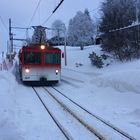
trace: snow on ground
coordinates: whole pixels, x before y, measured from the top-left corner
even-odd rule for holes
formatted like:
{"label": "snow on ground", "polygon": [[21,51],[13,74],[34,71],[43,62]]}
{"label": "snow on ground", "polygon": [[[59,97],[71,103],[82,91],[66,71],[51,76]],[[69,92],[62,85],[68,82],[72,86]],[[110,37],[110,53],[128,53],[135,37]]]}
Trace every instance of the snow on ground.
{"label": "snow on ground", "polygon": [[[93,50],[99,54],[100,54],[100,50],[99,46],[94,46],[90,47],[86,47],[84,51],[79,50],[79,54],[75,52],[79,49],[72,48],[74,49],[68,48],[68,55],[68,64],[62,71],[62,82],[63,86],[58,87],[64,92],[65,90],[67,94],[76,101],[85,106],[89,110],[107,120],[116,126],[127,132],[134,137],[139,138],[140,136],[139,131],[140,133],[140,60],[136,60],[131,62],[123,63],[118,62],[114,62],[109,66],[105,67],[102,69],[98,69],[91,65],[88,56]],[[76,67],[75,63],[81,63],[83,66]],[[72,59],[72,64],[71,62]]]}
{"label": "snow on ground", "polygon": [[1,73],[0,71],[0,81],[1,85],[0,92],[0,121],[0,140],[42,140],[49,139],[56,140],[56,138],[62,140],[65,138],[57,128],[54,123],[44,109],[42,105],[31,88],[30,87],[26,87],[17,83],[17,82],[14,75],[10,72],[6,71],[2,71]]}
{"label": "snow on ground", "polygon": [[[92,66],[88,57],[93,50],[99,54],[101,53],[99,46],[90,46],[81,51],[79,47],[67,47],[67,65],[66,67],[63,59],[62,64],[62,77],[61,81],[57,86],[61,91],[92,112],[103,118],[129,134],[139,140],[140,134],[139,135],[140,130],[140,60],[135,60],[131,62],[119,63],[121,62],[113,61],[112,60],[111,65],[105,67],[101,69],[97,69],[96,67]],[[15,77],[12,73],[12,71],[0,71],[0,125],[0,140],[46,140],[44,139],[53,140],[64,139],[61,133],[57,128],[54,123],[46,112],[41,104],[38,100],[36,96],[31,87],[27,87],[16,81]]]}

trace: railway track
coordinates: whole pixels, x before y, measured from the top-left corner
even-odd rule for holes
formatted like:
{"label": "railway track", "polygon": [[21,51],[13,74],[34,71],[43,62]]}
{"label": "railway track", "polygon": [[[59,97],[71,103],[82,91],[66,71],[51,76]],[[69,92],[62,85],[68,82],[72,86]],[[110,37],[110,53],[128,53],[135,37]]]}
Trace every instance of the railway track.
{"label": "railway track", "polygon": [[32,87],[35,93],[44,107],[45,109],[53,120],[62,133],[66,139],[67,140],[72,140],[72,138],[71,138],[63,127],[58,121],[55,117],[54,115],[53,117],[53,115],[50,111],[46,105],[37,91],[34,87]]}
{"label": "railway track", "polygon": [[[92,137],[89,139],[98,140],[96,139],[100,140],[98,139],[102,140],[106,140],[102,135],[92,128],[89,127],[88,124],[84,123],[79,117],[74,114],[74,112],[73,112],[64,104],[60,101],[52,94],[45,88],[43,88],[45,92],[42,93],[45,94],[47,95],[46,97],[48,98],[48,95],[56,102],[57,102],[57,105],[58,103],[60,107],[61,105],[62,110],[66,112],[67,112],[67,114],[76,120],[78,125],[80,124],[84,129],[84,131],[86,131],[91,134],[88,136]],[[47,112],[48,112],[51,117],[57,126],[63,134],[67,140],[71,140],[76,139],[78,138],[75,138],[72,136],[71,135],[68,131],[63,125],[59,120],[56,115],[55,116],[53,112],[52,114],[53,111],[52,110],[50,111],[49,107],[46,104],[44,100],[45,100],[43,96],[43,99],[40,95],[41,93],[39,93],[39,91],[34,87],[32,87],[37,96]],[[69,116],[65,116],[67,117]],[[64,118],[66,119],[68,118]],[[80,133],[79,134],[80,136]]]}
{"label": "railway track", "polygon": [[[74,111],[70,110],[72,109],[70,108],[66,105],[59,100],[61,99],[58,99],[57,95],[59,92],[59,96],[60,95],[68,101],[75,106],[79,108],[85,112],[94,119],[95,119],[106,126],[113,130],[113,133],[117,133],[118,135],[122,136],[122,139],[135,140],[136,140],[135,138],[131,136],[127,133],[122,130],[120,130],[120,129],[116,127],[112,124],[107,121],[106,121],[100,117],[95,114],[91,113],[90,111],[83,107],[67,96],[54,87],[51,88],[57,92],[57,94],[53,95],[55,94],[51,94],[53,93],[51,89],[51,91],[46,88],[45,89],[51,96],[57,100],[59,101],[57,102],[61,102],[64,107],[66,107],[69,112],[75,117],[84,125],[88,128],[91,132],[94,131],[95,135],[99,136],[99,139],[105,139],[103,135],[99,133],[90,125],[85,122],[85,121],[78,117],[79,116],[75,114]],[[63,98],[62,100],[64,100]],[[100,137],[101,135],[101,138]]]}

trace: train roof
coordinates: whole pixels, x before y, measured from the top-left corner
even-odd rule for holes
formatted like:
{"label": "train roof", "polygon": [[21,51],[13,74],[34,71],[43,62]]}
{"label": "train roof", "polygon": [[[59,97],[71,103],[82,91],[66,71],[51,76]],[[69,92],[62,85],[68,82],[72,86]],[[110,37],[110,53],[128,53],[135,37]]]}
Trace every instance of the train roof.
{"label": "train roof", "polygon": [[41,44],[32,44],[28,45],[24,46],[23,45],[22,50],[41,50],[41,45],[44,45],[45,47],[44,51],[45,50],[52,50],[61,51],[59,48],[51,46],[52,45],[46,44],[47,45]]}

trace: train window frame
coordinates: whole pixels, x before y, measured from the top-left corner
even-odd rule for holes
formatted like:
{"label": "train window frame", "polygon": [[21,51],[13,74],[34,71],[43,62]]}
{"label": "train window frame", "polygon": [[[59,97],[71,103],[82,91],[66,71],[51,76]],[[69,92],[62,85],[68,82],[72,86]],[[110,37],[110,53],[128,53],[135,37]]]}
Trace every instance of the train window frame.
{"label": "train window frame", "polygon": [[[24,63],[25,65],[40,65],[42,63],[42,55],[41,52],[34,52],[34,51],[30,51],[30,52],[26,51],[24,52]],[[32,61],[30,57],[30,61],[29,60],[26,60],[27,58],[26,58],[27,56],[26,56],[27,54],[29,55],[30,54],[31,55],[31,54],[34,54],[33,58],[32,58]],[[30,56],[31,57],[31,56]],[[36,60],[36,61],[35,61]]]}

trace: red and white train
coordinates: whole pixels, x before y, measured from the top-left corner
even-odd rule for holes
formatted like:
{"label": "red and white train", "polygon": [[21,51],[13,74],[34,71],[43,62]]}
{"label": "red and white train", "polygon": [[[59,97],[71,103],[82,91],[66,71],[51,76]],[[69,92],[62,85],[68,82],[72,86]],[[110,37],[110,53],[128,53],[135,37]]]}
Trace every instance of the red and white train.
{"label": "red and white train", "polygon": [[19,67],[20,79],[24,82],[30,82],[47,83],[57,83],[60,81],[61,75],[61,51],[59,48],[55,48],[51,46],[42,44],[35,44],[27,46],[22,47],[22,48],[19,53]]}

